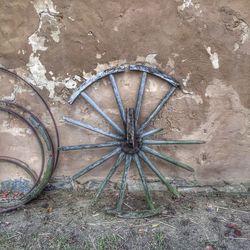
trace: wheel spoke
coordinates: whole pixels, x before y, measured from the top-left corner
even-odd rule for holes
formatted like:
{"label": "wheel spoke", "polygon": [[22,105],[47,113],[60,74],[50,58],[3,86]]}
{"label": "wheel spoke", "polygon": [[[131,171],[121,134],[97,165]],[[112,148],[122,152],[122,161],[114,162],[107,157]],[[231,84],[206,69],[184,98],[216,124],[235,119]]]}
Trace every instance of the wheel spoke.
{"label": "wheel spoke", "polygon": [[127,156],[126,154],[126,160],[123,174],[121,183],[119,195],[116,207],[117,211],[121,211],[124,198],[126,189],[127,179],[129,171],[130,166],[131,164],[132,156],[128,154]]}
{"label": "wheel spoke", "polygon": [[139,129],[140,134],[141,133],[155,117],[158,114],[165,104],[169,99],[174,92],[176,88],[177,87],[171,87],[167,94],[164,96],[156,107],[145,120]]}
{"label": "wheel spoke", "polygon": [[145,84],[147,79],[147,73],[145,72],[143,72],[141,78],[140,84],[137,97],[135,112],[135,118],[136,124],[138,120],[140,115],[140,112],[142,104],[143,97],[145,88]]}
{"label": "wheel spoke", "polygon": [[143,133],[141,136],[141,138],[150,136],[163,130],[162,128],[158,128],[151,130]]}
{"label": "wheel spoke", "polygon": [[116,171],[122,161],[124,160],[125,155],[122,151],[113,166],[110,170],[108,174],[105,179],[104,179],[100,185],[93,201],[93,206],[96,203],[104,189],[107,184]]}
{"label": "wheel spoke", "polygon": [[113,141],[111,142],[100,143],[94,144],[83,144],[68,146],[61,146],[59,149],[59,150],[64,151],[78,150],[83,149],[94,149],[99,148],[112,147],[121,145],[121,142],[117,141]]}
{"label": "wheel spoke", "polygon": [[81,96],[102,116],[118,133],[122,135],[124,135],[124,131],[107,115],[95,102],[93,99],[84,92],[81,92]]}
{"label": "wheel spoke", "polygon": [[153,149],[146,146],[144,146],[143,145],[142,150],[151,154],[158,157],[179,167],[187,170],[191,172],[194,172],[194,169],[190,166],[181,162],[178,161],[168,156]]}
{"label": "wheel spoke", "polygon": [[123,72],[126,70],[126,66],[125,65],[121,65],[114,68],[102,71],[98,73],[94,76],[88,79],[80,85],[81,86],[77,88],[70,97],[68,102],[69,104],[73,104],[73,103],[80,94],[83,91],[89,87],[94,83],[102,79],[110,74],[113,74]]}
{"label": "wheel spoke", "polygon": [[73,119],[68,117],[63,117],[64,121],[65,121],[70,124],[84,128],[95,132],[106,136],[112,138],[118,139],[119,140],[123,140],[123,138],[121,136],[113,134],[113,133],[106,131],[105,131],[101,129],[80,121],[78,120]]}
{"label": "wheel spoke", "polygon": [[84,168],[85,169],[80,170],[79,172],[72,176],[72,180],[74,180],[78,178],[95,168],[103,163],[114,156],[121,152],[121,148],[120,147],[115,149],[114,150],[107,154],[101,157],[100,159]]}
{"label": "wheel spoke", "polygon": [[138,171],[143,185],[144,191],[148,205],[150,209],[154,209],[154,208],[151,195],[148,187],[144,172],[140,162],[139,158],[137,154],[136,153],[133,157],[134,161],[135,161],[136,165]]}
{"label": "wheel spoke", "polygon": [[126,123],[125,112],[122,101],[119,91],[115,78],[113,74],[111,74],[110,73],[109,78],[111,82],[112,87],[116,100],[119,110],[122,120],[124,124]]}
{"label": "wheel spoke", "polygon": [[165,184],[169,191],[173,194],[178,197],[179,195],[179,194],[176,188],[170,184],[168,180],[166,180],[166,179],[161,173],[149,159],[144,152],[140,151],[139,154],[140,158],[144,160],[144,161],[148,166],[158,177],[162,182],[164,184]]}
{"label": "wheel spoke", "polygon": [[163,145],[180,144],[204,144],[205,142],[206,141],[196,140],[143,140],[143,144],[154,145]]}

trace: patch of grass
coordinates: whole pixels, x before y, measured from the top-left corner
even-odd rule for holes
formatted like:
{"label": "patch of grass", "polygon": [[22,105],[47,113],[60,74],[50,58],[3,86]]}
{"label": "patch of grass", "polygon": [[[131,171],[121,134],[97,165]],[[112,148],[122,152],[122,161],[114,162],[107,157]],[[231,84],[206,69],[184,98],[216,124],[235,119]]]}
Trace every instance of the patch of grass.
{"label": "patch of grass", "polygon": [[59,236],[61,237],[56,238],[55,242],[51,243],[54,245],[55,249],[59,249],[68,250],[72,249],[72,248],[71,244],[72,245],[67,237]]}
{"label": "patch of grass", "polygon": [[15,249],[15,247],[18,247],[19,250],[24,249],[20,244],[16,244],[19,242],[16,241],[19,236],[20,235],[16,235],[15,232],[11,233],[5,233],[1,232],[0,237],[0,249],[2,250],[2,249],[6,250],[11,249]]}
{"label": "patch of grass", "polygon": [[121,244],[121,238],[116,235],[107,235],[96,239],[96,246],[97,250],[112,250],[119,249],[119,247]]}
{"label": "patch of grass", "polygon": [[91,246],[90,242],[86,240],[80,241],[73,241],[71,237],[63,236],[58,236],[49,243],[49,249],[53,249],[68,250],[74,250],[81,249],[88,250],[92,249]]}
{"label": "patch of grass", "polygon": [[165,238],[166,240],[164,233],[165,232],[160,231],[156,231],[158,232],[155,232],[151,241],[149,241],[149,243],[150,249],[155,250],[164,250],[166,249],[165,242]]}

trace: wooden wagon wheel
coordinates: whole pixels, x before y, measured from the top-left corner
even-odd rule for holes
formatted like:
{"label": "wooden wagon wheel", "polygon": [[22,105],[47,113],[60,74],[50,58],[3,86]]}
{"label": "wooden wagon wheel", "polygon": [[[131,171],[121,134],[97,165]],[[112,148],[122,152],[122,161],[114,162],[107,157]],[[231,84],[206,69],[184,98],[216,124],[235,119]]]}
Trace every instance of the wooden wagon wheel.
{"label": "wooden wagon wheel", "polygon": [[[179,196],[177,189],[164,177],[152,160],[148,158],[148,154],[152,155],[171,163],[175,166],[192,172],[194,171],[192,167],[173,158],[150,147],[150,145],[193,144],[200,144],[205,142],[197,140],[158,140],[150,139],[151,136],[162,130],[161,128],[144,131],[150,123],[157,115],[179,86],[179,84],[174,78],[155,68],[142,65],[122,65],[117,67],[106,70],[99,73],[84,82],[70,97],[69,102],[71,105],[78,98],[82,98],[90,104],[96,112],[98,112],[112,127],[116,133],[113,133],[69,117],[64,117],[64,121],[72,125],[93,131],[113,139],[114,140],[96,144],[84,144],[69,146],[64,146],[60,148],[63,151],[86,149],[94,149],[108,147],[114,148],[108,154],[104,155],[98,160],[78,172],[71,177],[73,181],[84,175],[113,157],[118,157],[105,178],[100,185],[94,199],[94,203],[97,201],[106,185],[123,161],[125,161],[123,174],[121,180],[120,190],[115,209],[108,211],[123,217],[146,217],[159,213],[159,209],[155,209],[152,199],[142,165],[142,161],[147,165],[174,196]],[[142,183],[149,210],[138,212],[123,212],[122,207],[126,189],[126,184],[131,163],[131,161],[134,161]],[[123,124],[123,128],[119,127],[85,91],[88,88],[103,78],[109,78],[110,82]],[[148,75],[152,75],[163,80],[169,85],[169,89],[157,105],[140,125],[138,121],[143,101],[145,87]],[[136,71],[141,72],[141,77],[137,97],[135,108],[124,108],[115,77],[115,75],[128,71]]]}

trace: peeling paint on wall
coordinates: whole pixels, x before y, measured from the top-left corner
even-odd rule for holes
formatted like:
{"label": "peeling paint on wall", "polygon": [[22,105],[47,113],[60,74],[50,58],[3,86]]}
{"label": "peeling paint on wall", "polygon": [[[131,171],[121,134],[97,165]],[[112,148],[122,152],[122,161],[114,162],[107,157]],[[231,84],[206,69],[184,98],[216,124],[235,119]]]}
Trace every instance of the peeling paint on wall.
{"label": "peeling paint on wall", "polygon": [[2,98],[1,99],[1,100],[6,101],[15,101],[16,97],[16,94],[19,94],[27,92],[32,92],[31,90],[23,89],[21,86],[14,84],[14,89],[10,95],[9,96],[5,96]]}
{"label": "peeling paint on wall", "polygon": [[[215,138],[215,134],[221,131],[222,127],[227,125],[226,119],[230,120],[231,116],[240,116],[244,121],[239,122],[239,121],[235,124],[238,130],[242,135],[246,133],[246,128],[245,124],[247,124],[247,118],[249,110],[244,107],[241,103],[238,93],[234,90],[232,86],[225,85],[222,81],[218,79],[214,79],[212,83],[207,86],[205,96],[208,98],[210,107],[206,122],[201,125],[196,131],[187,136],[188,139],[195,138],[201,138],[207,141],[209,141]],[[227,102],[228,99],[231,103],[227,104],[231,107],[219,105],[220,103]],[[203,133],[204,129],[206,132],[205,134]]]}
{"label": "peeling paint on wall", "polygon": [[242,20],[238,20],[238,18],[234,17],[236,18],[239,23],[239,25],[234,29],[237,29],[241,31],[241,34],[240,39],[238,43],[236,42],[234,45],[234,51],[237,51],[240,47],[239,42],[242,45],[248,40],[250,31],[248,24]]}
{"label": "peeling paint on wall", "polygon": [[29,61],[27,65],[32,76],[33,80],[33,84],[40,88],[46,88],[49,92],[49,98],[53,98],[55,94],[55,86],[59,84],[54,81],[49,81],[46,76],[46,69],[40,60],[40,55],[37,51],[45,51],[49,48],[44,45],[47,37],[40,35],[44,22],[49,21],[51,25],[51,37],[55,42],[59,42],[59,36],[60,32],[55,15],[60,14],[56,10],[52,1],[48,0],[42,1],[43,0],[38,0],[33,2],[34,7],[39,17],[39,25],[36,31],[29,37],[28,41],[32,48],[32,52],[29,58]]}
{"label": "peeling paint on wall", "polygon": [[186,87],[188,82],[190,79],[191,72],[189,72],[186,77],[187,78],[182,79],[182,82],[185,87]]}
{"label": "peeling paint on wall", "polygon": [[184,11],[185,9],[195,5],[193,4],[192,0],[183,0],[183,2],[179,7],[178,5],[178,10]]}
{"label": "peeling paint on wall", "polygon": [[207,47],[206,50],[209,56],[210,56],[210,60],[214,69],[219,69],[219,61],[218,54],[216,52],[212,53],[211,51],[211,47]]}

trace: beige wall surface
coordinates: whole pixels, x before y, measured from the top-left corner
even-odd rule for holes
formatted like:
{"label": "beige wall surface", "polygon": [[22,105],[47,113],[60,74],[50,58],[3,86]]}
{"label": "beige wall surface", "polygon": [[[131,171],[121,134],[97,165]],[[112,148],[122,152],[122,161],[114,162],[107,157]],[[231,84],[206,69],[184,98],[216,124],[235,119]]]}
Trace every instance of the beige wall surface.
{"label": "beige wall surface", "polygon": [[[156,138],[173,139],[196,139],[205,140],[207,144],[155,147],[167,154],[194,167],[195,173],[186,172],[162,161],[155,159],[164,175],[171,177],[178,177],[204,184],[225,181],[235,183],[250,181],[250,0],[227,1],[184,0],[128,1],[106,1],[24,0],[14,1],[0,0],[0,64],[4,67],[13,70],[37,87],[48,103],[55,117],[59,130],[62,145],[104,142],[106,138],[85,130],[65,124],[62,118],[64,115],[79,119],[108,130],[112,130],[104,120],[83,100],[77,100],[72,106],[67,103],[69,97],[80,83],[100,71],[124,63],[144,63],[157,67],[182,82],[182,89],[178,89],[170,100],[150,126],[165,128]],[[9,155],[21,159],[38,171],[40,162],[39,153],[36,142],[25,125],[5,114],[0,114],[0,155]],[[47,125],[52,127],[48,114],[35,94],[21,82],[6,74],[0,72],[0,99],[13,100],[31,110]],[[70,176],[108,151],[102,149],[97,150],[62,152],[54,176]],[[87,92],[103,109],[111,117],[120,124],[119,114],[110,84],[107,79],[94,84]],[[141,120],[155,107],[167,89],[167,84],[150,76],[146,88]],[[133,107],[139,82],[140,75],[135,73],[125,73],[116,77],[125,107]],[[101,179],[107,172],[113,161],[109,161],[103,166],[82,177],[81,182],[90,179]],[[137,179],[138,175],[133,166],[130,173],[132,179]],[[1,167],[0,175],[2,179],[6,178],[6,172]],[[116,179],[121,175],[122,168],[116,173]],[[146,171],[150,176],[155,177],[151,172]]]}

